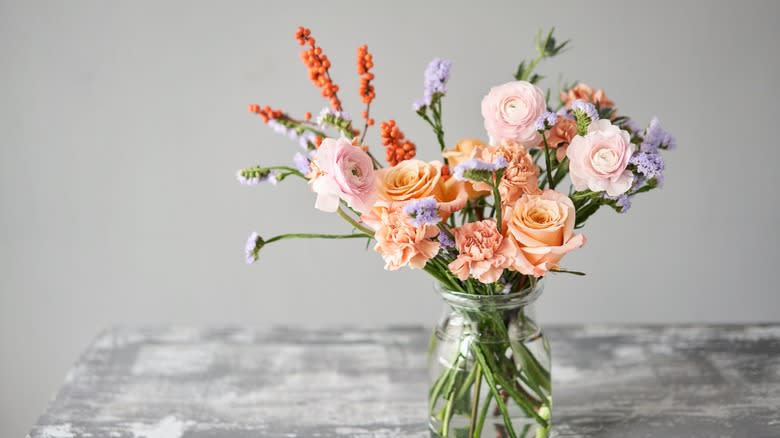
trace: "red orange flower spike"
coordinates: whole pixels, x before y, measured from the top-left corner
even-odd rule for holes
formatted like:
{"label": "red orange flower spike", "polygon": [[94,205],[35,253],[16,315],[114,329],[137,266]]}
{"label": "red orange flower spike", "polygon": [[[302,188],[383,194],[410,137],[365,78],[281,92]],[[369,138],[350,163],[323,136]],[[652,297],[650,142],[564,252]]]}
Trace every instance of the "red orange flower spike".
{"label": "red orange flower spike", "polygon": [[370,71],[373,66],[373,56],[368,51],[367,45],[363,45],[357,49],[357,71],[360,76],[360,86],[359,93],[363,102],[367,108],[362,112],[362,116],[365,121],[365,125],[363,129],[363,134],[359,142],[362,143],[365,137],[368,127],[374,125],[375,121],[370,116],[370,109],[371,103],[375,97],[375,90],[371,82],[374,78],[374,74]]}
{"label": "red orange flower spike", "polygon": [[322,48],[316,45],[316,41],[311,35],[310,29],[303,27],[299,27],[294,35],[300,46],[310,46],[299,54],[303,62],[307,67],[310,79],[313,84],[321,89],[322,96],[329,100],[331,108],[335,111],[342,112],[342,107],[341,102],[337,95],[339,87],[334,84],[329,74],[329,69],[331,65],[330,61],[327,56],[323,53]]}
{"label": "red orange flower spike", "polygon": [[404,137],[404,133],[397,127],[395,120],[389,120],[380,124],[380,134],[382,143],[386,148],[386,159],[391,166],[395,166],[402,161],[414,158],[416,154],[416,145]]}
{"label": "red orange flower spike", "polygon": [[267,106],[261,108],[258,104],[251,104],[248,106],[248,110],[253,113],[258,114],[262,119],[264,123],[268,123],[271,119],[278,119],[284,115],[282,111],[277,109],[272,109],[271,107]]}

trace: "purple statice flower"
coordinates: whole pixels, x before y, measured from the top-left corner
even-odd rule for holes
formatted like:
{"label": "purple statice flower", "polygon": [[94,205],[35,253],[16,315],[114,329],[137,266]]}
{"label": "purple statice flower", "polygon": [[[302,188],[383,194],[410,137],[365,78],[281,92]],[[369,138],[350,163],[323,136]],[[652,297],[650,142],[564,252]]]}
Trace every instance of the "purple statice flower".
{"label": "purple statice flower", "polygon": [[572,112],[582,111],[592,122],[599,119],[598,111],[595,106],[591,103],[578,99],[573,102],[571,108]]}
{"label": "purple statice flower", "polygon": [[636,122],[632,119],[627,119],[622,122],[622,128],[628,131],[631,135],[632,136],[636,136],[640,134],[642,130]]}
{"label": "purple statice flower", "polygon": [[633,153],[629,160],[629,163],[635,166],[638,173],[642,174],[647,179],[662,177],[663,172],[665,169],[665,164],[662,156],[656,152],[640,152]]}
{"label": "purple statice flower", "polygon": [[453,171],[453,176],[458,180],[465,180],[470,179],[465,176],[465,172],[487,172],[492,173],[498,170],[506,168],[508,164],[506,159],[502,156],[498,156],[492,163],[476,159],[470,159],[456,166]]}
{"label": "purple statice flower", "polygon": [[618,211],[621,213],[626,213],[630,209],[631,205],[631,201],[630,194],[626,193],[616,196],[610,196],[605,193],[602,195],[604,199],[610,200],[615,202],[615,204],[619,209]]}
{"label": "purple statice flower", "polygon": [[247,264],[251,264],[257,261],[258,257],[258,253],[262,246],[263,241],[257,232],[252,232],[247,240],[245,248],[245,255]]}
{"label": "purple statice flower", "polygon": [[310,161],[308,157],[304,154],[300,152],[298,152],[294,155],[293,160],[295,166],[301,173],[305,175],[310,172]]}
{"label": "purple statice flower", "polygon": [[449,248],[454,248],[456,244],[453,238],[449,233],[442,231],[441,230],[437,237],[441,246],[446,249]]}
{"label": "purple statice flower", "polygon": [[677,146],[675,138],[661,126],[657,117],[653,117],[645,133],[644,139],[640,147],[641,150],[647,152],[656,152],[660,149],[674,150]]}
{"label": "purple statice flower", "polygon": [[236,175],[239,182],[244,185],[257,185],[268,181],[270,184],[275,186],[278,182],[277,177],[277,172],[272,170],[264,169],[257,167],[239,170]]}
{"label": "purple statice flower", "polygon": [[550,112],[551,111],[546,111],[537,118],[535,122],[536,129],[539,131],[543,131],[551,127],[556,123],[557,117],[556,113]]}
{"label": "purple statice flower", "polygon": [[559,116],[563,117],[569,120],[575,120],[575,118],[571,113],[566,107],[562,107],[557,111],[556,115]]}
{"label": "purple statice flower", "polygon": [[433,101],[434,94],[442,94],[446,93],[446,84],[449,78],[452,63],[450,60],[435,58],[428,65],[424,74],[424,90],[423,97],[417,100],[413,103],[413,107],[416,111],[425,106],[430,105]]}
{"label": "purple statice flower", "polygon": [[436,224],[441,221],[438,211],[438,202],[432,197],[429,197],[421,199],[410,201],[404,208],[404,211],[411,219],[410,223],[417,227],[430,224]]}

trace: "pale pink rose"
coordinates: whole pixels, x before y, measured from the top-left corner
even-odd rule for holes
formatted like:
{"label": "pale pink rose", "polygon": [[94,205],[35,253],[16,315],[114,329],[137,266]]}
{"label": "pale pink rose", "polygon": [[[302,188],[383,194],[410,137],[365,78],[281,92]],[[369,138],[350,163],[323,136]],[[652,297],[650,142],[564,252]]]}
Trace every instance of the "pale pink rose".
{"label": "pale pink rose", "polygon": [[504,216],[508,226],[508,234],[517,244],[519,251],[514,268],[521,273],[538,277],[545,275],[549,270],[559,268],[558,263],[564,255],[586,243],[583,234],[573,234],[575,219],[575,208],[570,198],[564,194],[548,189],[540,194],[529,194],[522,197],[512,206],[507,208]]}
{"label": "pale pink rose", "polygon": [[377,226],[374,238],[377,242],[374,248],[384,258],[386,270],[396,270],[408,264],[413,269],[420,269],[424,268],[428,260],[436,256],[440,247],[438,240],[431,240],[439,234],[439,228],[435,225],[425,225],[421,227],[415,227],[408,222],[408,216],[400,210],[394,209],[383,209],[380,214],[379,221],[373,225]]}
{"label": "pale pink rose", "polygon": [[471,275],[482,283],[488,284],[497,281],[504,270],[514,265],[518,250],[512,239],[506,237],[497,230],[496,222],[492,219],[468,223],[452,230],[459,253],[458,257],[448,265],[449,270],[455,274],[461,281],[465,281]]}
{"label": "pale pink rose", "polygon": [[513,140],[522,145],[529,147],[537,146],[541,139],[535,125],[536,120],[546,109],[546,100],[542,90],[529,82],[523,81],[515,81],[491,88],[490,92],[482,99],[481,108],[485,127],[490,138],[490,144],[498,144],[504,140]]}
{"label": "pale pink rose", "polygon": [[[535,164],[531,156],[524,147],[513,140],[503,140],[500,145],[474,149],[473,158],[488,162],[494,162],[499,155],[505,158],[508,164],[504,171],[503,177],[499,184],[499,191],[503,205],[511,204],[525,193],[538,193],[538,177],[541,169]],[[482,182],[477,182],[472,184],[475,190],[488,192],[491,190],[489,184]]]}
{"label": "pale pink rose", "polygon": [[629,133],[612,124],[609,120],[601,119],[591,123],[585,136],[578,135],[573,138],[566,153],[570,161],[570,175],[573,186],[578,191],[589,189],[595,192],[606,191],[609,196],[617,196],[626,192],[631,186],[633,179],[632,173],[626,169],[632,153]]}
{"label": "pale pink rose", "polygon": [[376,198],[375,178],[372,160],[364,150],[354,145],[347,139],[343,137],[337,140],[329,138],[324,139],[311,162],[310,183],[313,191],[317,193],[315,208],[328,212],[335,212],[339,206],[339,200],[343,199],[350,207],[359,212],[364,212],[368,211]]}

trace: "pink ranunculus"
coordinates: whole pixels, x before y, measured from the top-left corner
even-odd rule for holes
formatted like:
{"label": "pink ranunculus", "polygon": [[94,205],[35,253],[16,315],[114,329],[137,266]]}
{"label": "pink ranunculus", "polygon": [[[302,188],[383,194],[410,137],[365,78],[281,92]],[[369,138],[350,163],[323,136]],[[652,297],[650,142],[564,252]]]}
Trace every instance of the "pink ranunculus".
{"label": "pink ranunculus", "polygon": [[494,220],[489,219],[482,221],[467,223],[452,230],[459,253],[458,257],[448,265],[449,270],[455,274],[460,280],[464,281],[471,275],[479,281],[488,284],[497,281],[504,270],[514,265],[518,250],[512,239],[508,238],[498,231]]}
{"label": "pink ranunculus", "polygon": [[318,195],[314,208],[328,212],[335,212],[338,208],[340,199],[344,200],[352,208],[361,213],[370,210],[376,196],[374,171],[372,161],[366,152],[359,147],[355,146],[347,139],[343,137],[337,140],[329,138],[324,139],[312,160],[311,165],[312,171],[309,175],[312,189]]}
{"label": "pink ranunculus", "polygon": [[523,274],[541,277],[552,269],[558,268],[558,263],[568,252],[580,247],[586,242],[582,234],[574,234],[575,216],[574,204],[568,196],[553,190],[547,189],[539,194],[528,194],[519,199],[515,204],[507,208],[504,216],[508,226],[508,234],[516,243],[519,249],[515,269]]}
{"label": "pink ranunculus", "polygon": [[377,214],[377,221],[371,225],[377,229],[374,237],[377,242],[374,248],[385,259],[385,270],[396,270],[408,264],[412,268],[420,269],[424,268],[428,260],[437,255],[441,244],[435,239],[439,232],[437,225],[425,225],[418,227],[409,223],[407,215],[398,209],[382,208]]}
{"label": "pink ranunculus", "polygon": [[612,124],[609,120],[601,119],[591,123],[585,136],[576,135],[571,141],[566,153],[570,161],[570,174],[572,183],[575,189],[579,191],[587,189],[597,192],[606,191],[609,196],[617,196],[626,192],[631,186],[633,179],[632,173],[626,169],[632,153],[629,133]]}
{"label": "pink ranunculus", "polygon": [[522,145],[529,147],[537,147],[541,139],[535,125],[537,118],[546,111],[546,100],[542,90],[529,82],[523,81],[515,81],[491,88],[490,92],[482,99],[481,108],[485,127],[490,138],[490,143],[496,145],[505,140],[513,140]]}

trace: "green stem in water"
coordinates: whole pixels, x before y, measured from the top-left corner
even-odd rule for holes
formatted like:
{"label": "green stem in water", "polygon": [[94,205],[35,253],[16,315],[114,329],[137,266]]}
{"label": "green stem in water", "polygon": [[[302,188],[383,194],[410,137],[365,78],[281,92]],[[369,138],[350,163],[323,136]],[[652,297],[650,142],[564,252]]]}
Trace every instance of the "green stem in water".
{"label": "green stem in water", "polygon": [[475,377],[476,381],[472,401],[471,418],[471,422],[469,432],[469,437],[474,437],[476,433],[477,429],[477,423],[478,419],[477,414],[481,389],[482,375],[481,367],[478,362],[476,365],[475,363],[476,375]]}
{"label": "green stem in water", "polygon": [[490,407],[493,396],[493,392],[488,392],[486,399],[481,409],[477,423],[472,438],[480,438],[484,425],[485,420]]}
{"label": "green stem in water", "polygon": [[368,228],[358,223],[355,219],[350,216],[342,209],[338,207],[337,212],[343,219],[349,223],[356,229],[368,235],[368,237],[374,237],[374,232]]}
{"label": "green stem in water", "polygon": [[491,369],[487,363],[487,360],[479,345],[474,350],[477,358],[484,371],[485,378],[489,386],[489,388],[495,399],[502,416],[507,432],[511,438],[517,438],[514,429],[512,425],[512,421],[509,415],[507,407],[500,393],[497,385],[498,385],[492,373]]}

